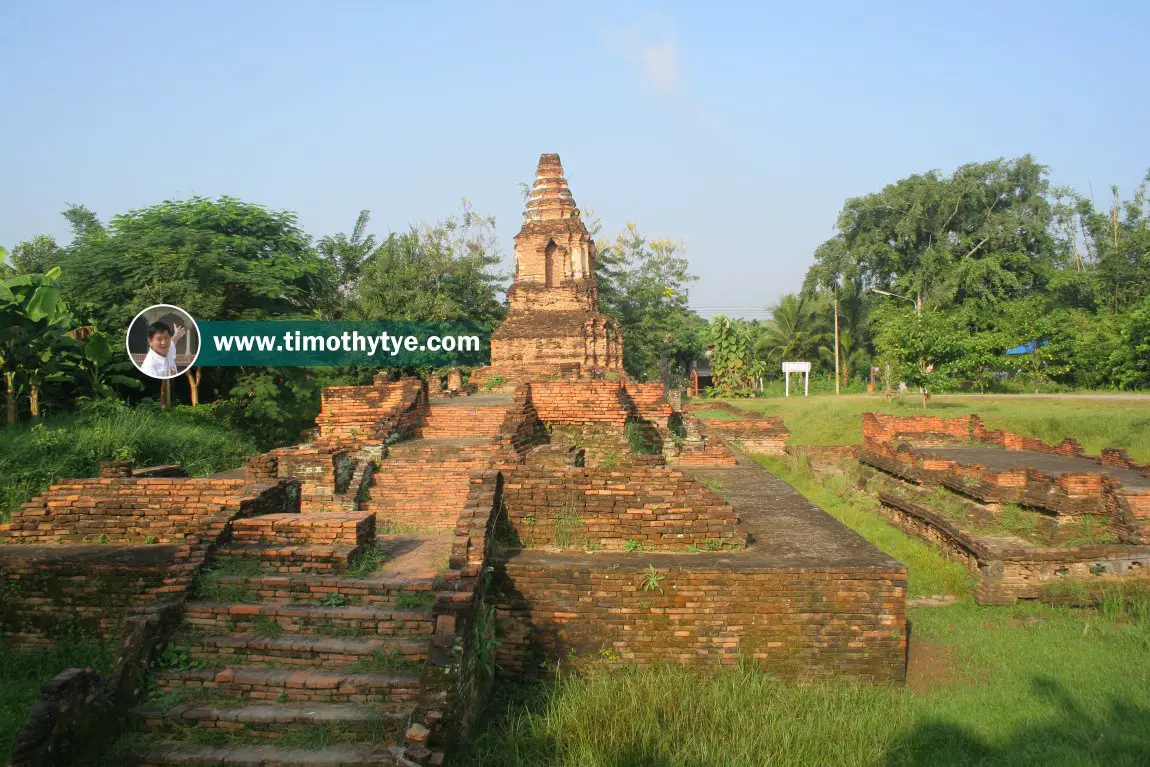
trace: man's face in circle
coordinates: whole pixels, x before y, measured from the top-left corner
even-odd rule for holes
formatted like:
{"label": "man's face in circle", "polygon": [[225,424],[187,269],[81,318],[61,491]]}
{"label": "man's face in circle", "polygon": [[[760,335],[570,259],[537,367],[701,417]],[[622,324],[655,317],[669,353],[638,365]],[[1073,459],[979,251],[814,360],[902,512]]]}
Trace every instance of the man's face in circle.
{"label": "man's face in circle", "polygon": [[161,356],[166,356],[168,352],[171,342],[171,337],[168,332],[161,330],[155,333],[148,342],[151,349]]}

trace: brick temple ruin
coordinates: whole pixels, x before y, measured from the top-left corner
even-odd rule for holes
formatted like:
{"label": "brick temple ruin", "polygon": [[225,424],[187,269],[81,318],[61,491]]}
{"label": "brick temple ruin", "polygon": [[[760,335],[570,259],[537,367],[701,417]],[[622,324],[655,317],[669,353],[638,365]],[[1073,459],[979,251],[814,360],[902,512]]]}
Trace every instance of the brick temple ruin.
{"label": "brick temple ruin", "polygon": [[[621,375],[621,335],[596,307],[593,246],[573,204],[556,155],[543,155],[516,250],[517,264],[508,320],[492,340],[492,364],[473,378],[514,382],[511,392],[479,393],[473,382],[448,388],[412,378],[325,389],[311,440],[251,458],[242,469],[205,479],[108,463],[100,478],[62,481],[28,503],[0,530],[1,630],[16,645],[51,644],[84,630],[124,641],[119,659],[109,677],[74,669],[52,680],[16,742],[13,765],[64,764],[74,749],[102,747],[127,719],[134,759],[152,765],[274,765],[443,764],[468,733],[494,679],[536,675],[578,659],[646,665],[669,661],[707,669],[750,664],[784,678],[905,682],[907,570],[746,457],[742,449],[780,453],[787,432],[778,419],[756,416],[720,419],[670,406],[660,384],[637,383]],[[297,747],[283,736],[299,731],[336,733],[329,746]]]}
{"label": "brick temple ruin", "polygon": [[1107,449],[1092,457],[1071,437],[1054,446],[1038,439],[986,428],[978,416],[945,419],[925,416],[899,417],[866,412],[863,417],[863,446],[858,460],[873,471],[864,477],[881,502],[880,509],[894,525],[941,548],[978,575],[975,597],[982,604],[1009,604],[1021,599],[1081,602],[1101,586],[1150,579],[1150,466],[1136,464],[1123,450]]}
{"label": "brick temple ruin", "polygon": [[556,377],[586,377],[622,374],[622,334],[616,321],[599,312],[598,287],[595,271],[597,250],[571,195],[558,154],[543,154],[540,158],[534,183],[526,205],[524,224],[515,238],[515,270],[512,285],[508,292],[508,314],[499,328],[491,335],[491,366],[474,372],[471,380],[477,383],[497,377],[513,383]]}

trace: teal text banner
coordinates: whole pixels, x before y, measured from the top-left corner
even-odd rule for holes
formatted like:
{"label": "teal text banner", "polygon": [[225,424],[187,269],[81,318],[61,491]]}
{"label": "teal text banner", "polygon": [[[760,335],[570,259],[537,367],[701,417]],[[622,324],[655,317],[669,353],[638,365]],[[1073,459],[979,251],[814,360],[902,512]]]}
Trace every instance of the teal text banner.
{"label": "teal text banner", "polygon": [[490,327],[464,321],[446,323],[311,321],[199,321],[197,325],[200,337],[200,352],[195,364],[199,366],[364,366],[397,367],[418,366],[437,367],[486,365],[490,358]]}

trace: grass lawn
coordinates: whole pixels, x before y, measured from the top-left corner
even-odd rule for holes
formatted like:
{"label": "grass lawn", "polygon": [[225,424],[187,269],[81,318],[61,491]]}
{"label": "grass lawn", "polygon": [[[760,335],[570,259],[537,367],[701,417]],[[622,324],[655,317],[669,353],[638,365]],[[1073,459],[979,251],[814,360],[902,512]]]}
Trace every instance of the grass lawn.
{"label": "grass lawn", "polygon": [[65,668],[91,667],[102,673],[106,672],[114,662],[119,643],[101,644],[82,641],[78,642],[61,642],[59,647],[51,650],[31,652],[15,652],[0,642],[0,761],[6,761],[16,734],[23,725],[32,705],[38,697],[42,685]]}
{"label": "grass lawn", "polygon": [[[925,414],[948,418],[977,412],[989,427],[1004,429],[1056,443],[1066,436],[1073,436],[1092,454],[1097,455],[1103,447],[1125,448],[1139,462],[1150,462],[1150,398],[1139,400],[1116,400],[1066,397],[980,396],[943,395],[932,399]],[[911,395],[889,403],[880,395],[824,395],[804,399],[800,397],[729,400],[730,404],[769,415],[781,416],[793,435],[789,444],[803,445],[860,444],[862,439],[860,413],[874,411],[906,416],[923,414],[920,401]]]}
{"label": "grass lawn", "polygon": [[[1005,607],[977,606],[971,597],[972,577],[932,547],[893,528],[873,511],[875,501],[854,490],[850,478],[811,475],[803,462],[763,456],[758,460],[844,523],[908,566],[910,597],[952,593],[960,599],[948,607],[910,607],[911,648],[907,687],[898,689],[866,684],[788,685],[749,668],[704,675],[673,666],[640,670],[612,661],[589,661],[588,670],[541,683],[500,687],[486,726],[458,762],[473,767],[548,765],[568,767],[678,767],[790,765],[1150,765],[1150,592],[1114,592],[1098,610],[1027,604]],[[1051,439],[1090,425],[1088,447],[1141,445],[1141,459],[1150,461],[1150,436],[1139,435],[1132,423],[1150,417],[1150,403],[1014,400],[938,402],[938,414],[984,413],[992,425]],[[816,401],[760,400],[736,403],[783,416],[803,444],[841,444],[861,440],[857,414],[870,408],[909,413],[921,411],[873,400],[820,398]]]}

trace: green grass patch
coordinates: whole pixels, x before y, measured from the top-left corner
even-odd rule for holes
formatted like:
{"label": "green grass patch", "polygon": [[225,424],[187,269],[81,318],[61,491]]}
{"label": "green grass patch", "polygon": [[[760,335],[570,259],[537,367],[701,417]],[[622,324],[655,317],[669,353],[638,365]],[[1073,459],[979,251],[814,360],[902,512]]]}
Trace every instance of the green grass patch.
{"label": "green grass patch", "polygon": [[271,637],[278,636],[283,633],[284,629],[282,625],[273,618],[265,615],[259,615],[252,621],[252,633],[261,636],[267,636]]}
{"label": "green grass patch", "polygon": [[[926,414],[949,418],[975,413],[982,417],[988,428],[1004,429],[1055,444],[1067,436],[1075,436],[1090,454],[1097,455],[1103,447],[1124,448],[1139,462],[1150,463],[1150,400],[1114,400],[1067,397],[979,396],[941,395],[932,399]],[[887,403],[882,396],[853,395],[843,396],[824,395],[810,398],[797,397],[729,400],[732,405],[768,415],[781,416],[792,434],[789,444],[831,445],[862,444],[861,413],[871,411],[906,416],[923,414],[920,400],[912,396]]]}
{"label": "green grass patch", "polygon": [[113,403],[76,413],[48,418],[37,424],[5,428],[0,443],[0,523],[20,505],[62,478],[97,476],[99,462],[112,459],[132,460],[137,466],[178,463],[194,476],[204,476],[241,465],[244,458],[258,452],[255,442],[241,433],[213,420],[210,405],[199,408],[175,408],[167,412],[144,406],[133,408]]}
{"label": "green grass patch", "polygon": [[350,577],[357,578],[365,578],[376,572],[387,559],[386,548],[383,544],[370,544],[356,555],[350,564],[346,574]]}
{"label": "green grass patch", "polygon": [[433,593],[429,592],[424,592],[402,591],[396,595],[395,603],[398,608],[403,609],[425,611],[429,611],[434,607],[435,597]]}
{"label": "green grass patch", "polygon": [[114,662],[119,643],[103,644],[90,640],[62,642],[54,649],[18,653],[0,639],[0,760],[5,759],[10,752],[16,734],[25,722],[31,706],[39,697],[41,686],[55,675],[68,668],[89,667],[106,674]]}

